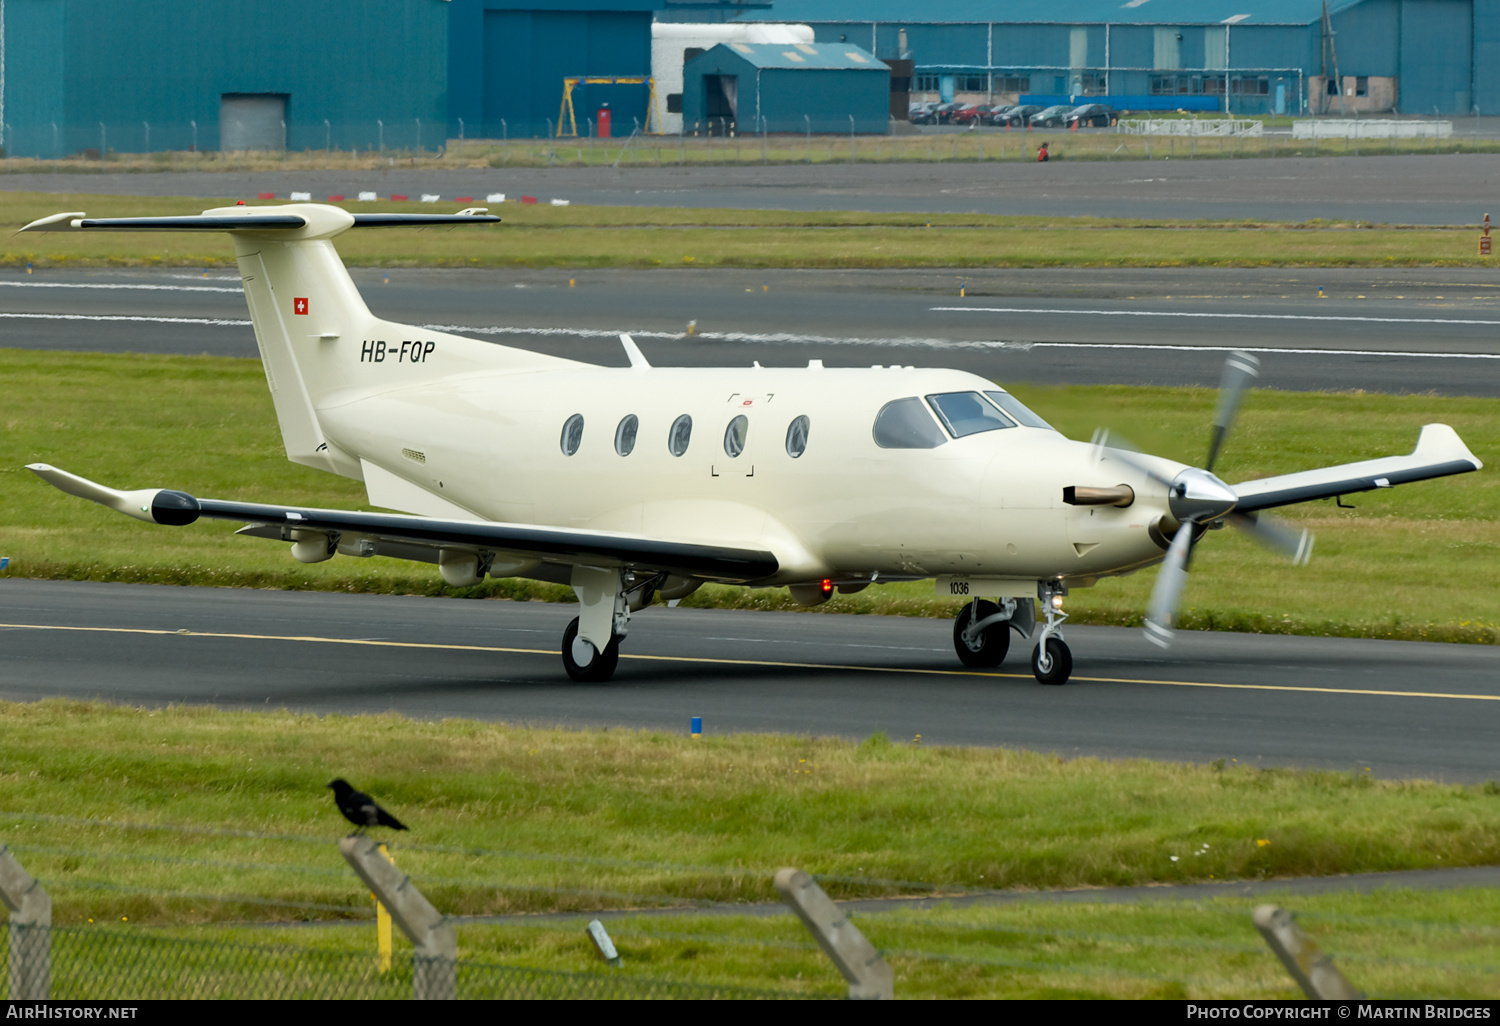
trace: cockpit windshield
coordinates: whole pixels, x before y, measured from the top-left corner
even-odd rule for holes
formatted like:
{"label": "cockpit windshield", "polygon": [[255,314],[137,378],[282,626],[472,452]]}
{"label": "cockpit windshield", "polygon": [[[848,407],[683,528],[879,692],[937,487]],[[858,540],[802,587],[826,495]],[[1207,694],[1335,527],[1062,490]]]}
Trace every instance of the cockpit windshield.
{"label": "cockpit windshield", "polygon": [[978,392],[956,392],[930,395],[926,398],[955,439],[986,431],[1015,427],[1015,423],[983,398]]}
{"label": "cockpit windshield", "polygon": [[1003,410],[1023,426],[1055,430],[1052,426],[1042,419],[1007,391],[986,391],[985,395]]}

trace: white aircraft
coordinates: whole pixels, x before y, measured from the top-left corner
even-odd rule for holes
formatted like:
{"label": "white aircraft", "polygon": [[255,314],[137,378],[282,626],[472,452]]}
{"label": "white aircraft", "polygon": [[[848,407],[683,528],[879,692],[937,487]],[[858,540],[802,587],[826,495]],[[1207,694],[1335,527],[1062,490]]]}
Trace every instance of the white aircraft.
{"label": "white aircraft", "polygon": [[1231,524],[1301,563],[1310,553],[1310,536],[1262,515],[1274,507],[1476,470],[1483,466],[1448,425],[1426,425],[1412,453],[1229,485],[1210,472],[1257,363],[1242,352],[1228,360],[1206,465],[1199,468],[1109,445],[1068,440],[992,381],[963,372],[895,366],[864,369],[746,367],[703,369],[651,367],[629,336],[621,336],[630,367],[607,368],[377,319],[363,302],[330,241],[350,229],[495,223],[481,207],[450,215],[355,214],[319,203],[213,209],[196,216],[97,219],[67,212],[36,221],[22,231],[224,231],[230,234],[289,459],[364,482],[371,504],[410,515],[204,499],[166,488],[122,492],[40,463],[29,468],[57,488],[153,524],[186,525],[204,517],[247,523],[238,533],[288,542],[300,562],[376,554],[433,563],[452,587],[511,575],[572,585],[582,609],[563,634],[561,660],[574,681],[604,681],[612,675],[632,614],[657,598],[680,599],[708,581],[788,589],[804,605],[882,582],[936,578],[937,594],[968,598],[954,622],[955,650],[966,667],[995,667],[1006,657],[1012,630],[1035,641],[1030,665],[1041,683],[1064,684],[1073,660],[1060,632],[1068,590],[1163,562],[1147,616],[1147,637],[1168,643],[1192,548],[1208,529]]}

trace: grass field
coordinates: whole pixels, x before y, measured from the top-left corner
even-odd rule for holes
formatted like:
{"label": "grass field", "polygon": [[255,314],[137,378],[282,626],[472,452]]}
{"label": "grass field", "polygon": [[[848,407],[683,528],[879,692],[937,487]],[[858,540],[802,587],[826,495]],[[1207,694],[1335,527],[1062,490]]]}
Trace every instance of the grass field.
{"label": "grass field", "polygon": [[[1300,224],[865,213],[527,205],[509,201],[495,210],[506,222],[493,228],[438,232],[400,231],[349,233],[338,239],[339,252],[351,266],[569,267],[809,267],[832,268],[1122,266],[1489,266],[1490,258],[1477,256],[1477,233],[1467,229],[1310,222]],[[103,217],[192,213],[234,201],[24,193],[0,193],[0,266],[41,268],[79,266],[217,266],[233,264],[233,248],[222,238],[191,233],[14,235],[14,230],[40,217],[69,209]],[[350,210],[389,210],[403,203],[342,203]],[[420,208],[451,211],[452,203]]]}
{"label": "grass field", "polygon": [[[366,506],[362,485],[287,462],[259,361],[218,358],[51,353],[0,350],[0,377],[7,387],[0,436],[0,554],[11,556],[11,576],[571,600],[568,588],[504,580],[455,593],[426,565],[344,557],[311,566],[294,562],[281,544],[234,537],[235,524],[201,522],[183,530],[146,525],[54,491],[23,469],[28,462],[47,462],[119,487],[171,486],[208,497],[351,508]],[[1500,491],[1493,469],[1353,498],[1354,510],[1323,502],[1288,508],[1284,515],[1319,532],[1312,566],[1295,570],[1231,530],[1212,535],[1198,549],[1182,616],[1185,627],[1494,643],[1500,635],[1500,592],[1491,586],[1500,568],[1500,526],[1493,517]],[[1423,423],[1450,422],[1483,461],[1500,459],[1500,416],[1492,400],[1258,391],[1250,396],[1218,469],[1229,482],[1410,450]],[[1005,383],[1071,438],[1087,438],[1100,423],[1122,429],[1146,450],[1190,462],[1201,462],[1216,398],[1212,390],[1115,387],[1043,387]],[[1149,571],[1073,592],[1068,607],[1077,622],[1138,624],[1155,576]],[[957,609],[923,584],[881,586],[819,606],[825,611],[950,616]],[[710,588],[688,599],[688,604],[793,609],[785,591]]]}
{"label": "grass field", "polygon": [[[775,901],[770,875],[783,864],[821,874],[829,892],[844,897],[1243,879],[1493,863],[1500,855],[1500,787],[1374,780],[1369,775],[1060,758],[1042,753],[938,747],[877,735],[861,743],[826,738],[744,735],[699,738],[655,732],[527,729],[473,721],[415,722],[391,715],[348,717],[170,708],[151,710],[56,700],[0,704],[6,759],[0,770],[0,837],[52,894],[57,925],[155,943],[172,937],[374,955],[370,902],[334,845],[346,829],[322,784],[340,774],[369,790],[414,829],[393,842],[391,855],[443,912],[460,915]],[[1196,903],[1013,905],[862,914],[857,921],[896,968],[901,996],[1292,997],[1292,986],[1249,925],[1250,900],[1228,898]],[[1361,987],[1378,996],[1494,996],[1500,899],[1487,889],[1442,894],[1393,891],[1284,898]],[[838,994],[839,980],[791,917],[764,919],[724,909],[686,917],[636,916],[608,923],[632,976]],[[596,968],[580,920],[459,924],[461,958],[573,972]],[[331,924],[290,930],[275,923]]]}

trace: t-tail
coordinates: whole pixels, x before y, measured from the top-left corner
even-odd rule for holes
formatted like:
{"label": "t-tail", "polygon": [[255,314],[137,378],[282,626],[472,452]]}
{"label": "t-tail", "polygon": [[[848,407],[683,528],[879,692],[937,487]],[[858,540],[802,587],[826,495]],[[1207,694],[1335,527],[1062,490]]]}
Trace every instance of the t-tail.
{"label": "t-tail", "polygon": [[378,318],[369,311],[331,242],[348,229],[495,224],[501,219],[477,208],[454,214],[353,214],[338,207],[319,204],[291,204],[272,207],[239,206],[206,210],[201,215],[91,219],[81,212],[60,213],[28,224],[21,231],[224,231],[231,236],[256,337],[288,457],[295,462],[357,479],[363,478],[359,458],[330,444],[319,424],[318,410],[356,398],[475,370],[532,370],[575,364],[571,361]]}

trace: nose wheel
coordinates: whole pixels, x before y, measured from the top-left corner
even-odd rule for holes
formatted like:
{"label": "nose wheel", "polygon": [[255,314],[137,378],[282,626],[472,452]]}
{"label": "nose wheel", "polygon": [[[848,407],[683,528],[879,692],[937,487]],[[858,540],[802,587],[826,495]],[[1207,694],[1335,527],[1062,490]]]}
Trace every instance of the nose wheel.
{"label": "nose wheel", "polygon": [[1056,638],[1046,638],[1033,649],[1031,660],[1032,671],[1039,682],[1046,685],[1060,685],[1066,683],[1072,672],[1072,656],[1069,648],[1063,640]]}
{"label": "nose wheel", "polygon": [[1046,685],[1063,685],[1069,680],[1072,670],[1072,657],[1070,649],[1061,637],[1061,625],[1069,617],[1062,610],[1063,599],[1067,592],[1067,586],[1058,580],[1046,580],[1038,583],[1038,597],[1045,619],[1045,624],[1039,634],[1031,659],[1032,670],[1039,683]]}
{"label": "nose wheel", "polygon": [[578,637],[579,627],[579,618],[575,617],[568,625],[563,634],[561,649],[562,660],[567,674],[573,681],[583,683],[601,683],[610,679],[618,665],[621,635],[614,634],[603,652],[598,651],[593,644]]}

